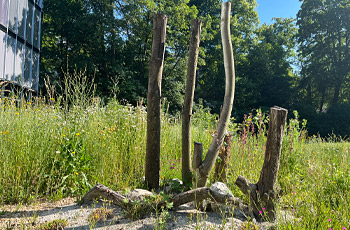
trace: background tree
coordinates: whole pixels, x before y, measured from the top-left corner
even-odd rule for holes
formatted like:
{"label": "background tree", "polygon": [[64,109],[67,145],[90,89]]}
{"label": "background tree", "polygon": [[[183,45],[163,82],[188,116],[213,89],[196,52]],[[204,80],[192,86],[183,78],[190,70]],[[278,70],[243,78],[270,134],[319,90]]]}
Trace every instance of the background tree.
{"label": "background tree", "polygon": [[302,59],[303,64],[302,71],[302,77],[306,79],[304,84],[307,90],[307,94],[313,105],[320,111],[330,106],[338,103],[348,101],[346,97],[348,89],[344,87],[350,81],[350,64],[349,60],[350,56],[350,5],[348,0],[304,0],[297,16],[297,24],[299,28],[298,39],[300,48],[299,53]]}
{"label": "background tree", "polygon": [[237,92],[236,107],[241,110],[262,107],[270,107],[276,105],[287,107],[291,107],[293,98],[292,96],[295,92],[295,87],[298,81],[297,77],[293,72],[293,66],[296,56],[295,51],[296,47],[295,36],[297,32],[293,19],[274,18],[274,23],[269,25],[264,24],[257,29],[255,33],[256,34],[253,45],[249,49],[247,54],[241,62],[240,69],[240,81],[238,81]]}
{"label": "background tree", "polygon": [[118,60],[122,41],[116,29],[117,25],[114,15],[114,1],[110,0],[97,1],[83,1],[85,0],[73,1],[70,0],[56,1],[49,0],[45,2],[45,13],[43,23],[42,62],[41,75],[42,79],[47,73],[52,80],[59,81],[63,79],[64,73],[73,72],[75,69],[80,70],[86,70],[88,75],[92,76],[96,74],[96,79],[100,86],[100,92],[108,87],[108,80],[114,78],[121,69],[121,60]]}

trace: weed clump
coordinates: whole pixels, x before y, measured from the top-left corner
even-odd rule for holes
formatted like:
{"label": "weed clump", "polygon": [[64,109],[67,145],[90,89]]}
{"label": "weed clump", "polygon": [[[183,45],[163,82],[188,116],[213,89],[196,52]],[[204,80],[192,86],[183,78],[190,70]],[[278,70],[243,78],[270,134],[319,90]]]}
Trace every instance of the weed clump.
{"label": "weed clump", "polygon": [[42,224],[38,226],[38,229],[41,230],[62,230],[68,225],[68,221],[65,219],[57,219],[52,221],[51,221],[45,224]]}

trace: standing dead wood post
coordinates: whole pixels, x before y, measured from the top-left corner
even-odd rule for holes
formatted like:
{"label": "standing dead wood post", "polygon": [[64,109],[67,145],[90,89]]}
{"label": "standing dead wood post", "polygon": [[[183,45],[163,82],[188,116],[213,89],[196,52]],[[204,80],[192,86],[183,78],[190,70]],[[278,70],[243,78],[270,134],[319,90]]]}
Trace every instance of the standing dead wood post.
{"label": "standing dead wood post", "polygon": [[166,15],[156,14],[153,20],[153,34],[152,51],[150,63],[147,100],[147,140],[146,153],[145,176],[146,183],[149,189],[155,189],[159,188],[160,155],[160,145],[161,123],[161,84],[163,67],[165,47],[167,17]]}
{"label": "standing dead wood post", "polygon": [[219,149],[223,141],[230,120],[234,97],[235,85],[235,74],[233,52],[231,37],[230,26],[231,4],[230,2],[225,2],[222,4],[221,19],[221,33],[223,50],[225,73],[225,93],[223,107],[221,112],[216,134],[215,135],[208,150],[205,158],[198,171],[199,171],[195,178],[195,184],[199,187],[205,187],[210,173],[216,161],[218,154]]}
{"label": "standing dead wood post", "polygon": [[185,184],[191,183],[192,179],[191,160],[191,120],[193,104],[196,76],[197,63],[198,59],[199,47],[200,42],[201,26],[202,22],[199,20],[191,20],[191,35],[189,53],[187,75],[186,88],[185,92],[184,105],[182,113],[182,179]]}
{"label": "standing dead wood post", "polygon": [[272,107],[270,110],[270,118],[265,153],[265,157],[259,180],[255,185],[242,176],[238,177],[235,183],[245,195],[250,196],[250,212],[259,220],[275,221],[276,217],[275,207],[276,193],[276,189],[275,189],[279,167],[285,126],[288,112],[287,110],[279,107]]}
{"label": "standing dead wood post", "polygon": [[227,182],[227,171],[230,163],[231,157],[230,152],[231,148],[231,144],[232,134],[227,134],[229,135],[225,135],[223,144],[219,151],[219,156],[220,160],[216,162],[215,166],[214,177],[214,181]]}

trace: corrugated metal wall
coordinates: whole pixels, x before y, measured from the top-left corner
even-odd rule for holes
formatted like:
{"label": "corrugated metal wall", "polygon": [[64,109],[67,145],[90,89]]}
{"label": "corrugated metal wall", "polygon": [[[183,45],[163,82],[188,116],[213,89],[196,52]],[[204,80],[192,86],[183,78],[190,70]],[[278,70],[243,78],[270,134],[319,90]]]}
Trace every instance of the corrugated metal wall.
{"label": "corrugated metal wall", "polygon": [[0,80],[9,81],[20,86],[38,91],[39,75],[40,43],[40,37],[42,14],[43,0],[0,0]]}

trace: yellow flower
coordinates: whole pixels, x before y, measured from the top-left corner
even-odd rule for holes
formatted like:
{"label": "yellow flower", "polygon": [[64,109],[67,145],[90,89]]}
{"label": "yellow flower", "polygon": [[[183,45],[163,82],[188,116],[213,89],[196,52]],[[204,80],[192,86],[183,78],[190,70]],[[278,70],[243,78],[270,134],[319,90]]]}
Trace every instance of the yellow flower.
{"label": "yellow flower", "polygon": [[15,113],[15,115],[19,115],[19,113]]}
{"label": "yellow flower", "polygon": [[9,133],[9,131],[4,132],[2,133],[5,134],[5,135]]}
{"label": "yellow flower", "polygon": [[79,175],[79,173],[77,172],[74,173],[77,175]]}
{"label": "yellow flower", "polygon": [[76,136],[79,136],[80,134],[81,133],[76,133]]}

